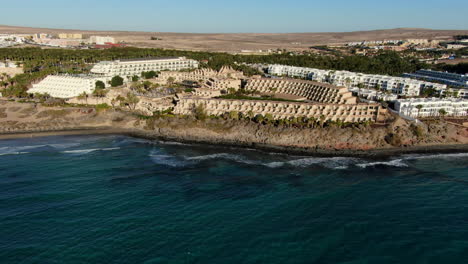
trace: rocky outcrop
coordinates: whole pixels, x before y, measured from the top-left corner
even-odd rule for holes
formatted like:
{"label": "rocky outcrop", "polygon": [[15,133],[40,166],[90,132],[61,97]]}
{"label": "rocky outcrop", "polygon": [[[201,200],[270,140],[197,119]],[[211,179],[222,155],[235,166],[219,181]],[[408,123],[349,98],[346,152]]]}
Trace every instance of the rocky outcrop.
{"label": "rocky outcrop", "polygon": [[185,117],[169,116],[144,119],[129,112],[112,110],[97,111],[93,108],[87,107],[66,108],[52,107],[46,107],[25,103],[4,102],[0,101],[0,133],[13,133],[98,128],[114,128],[132,135],[160,139],[253,147],[308,153],[363,155],[371,155],[383,152],[401,153],[424,149],[436,148],[442,150],[455,148],[468,150],[468,128],[440,120],[432,121],[417,125],[397,117],[391,124],[383,125],[358,125],[342,128],[332,125],[324,127],[317,126],[313,128],[301,128],[290,126],[276,126],[269,124],[258,124],[251,121],[241,120],[208,119],[204,121],[197,120],[192,117]]}

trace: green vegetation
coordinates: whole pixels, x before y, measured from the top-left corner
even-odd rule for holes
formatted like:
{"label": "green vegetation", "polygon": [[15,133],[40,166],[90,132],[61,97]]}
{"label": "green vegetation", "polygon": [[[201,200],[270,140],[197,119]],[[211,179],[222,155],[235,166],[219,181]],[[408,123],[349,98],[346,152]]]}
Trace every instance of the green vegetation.
{"label": "green vegetation", "polygon": [[433,68],[434,70],[445,71],[461,74],[463,74],[468,73],[468,63],[460,63],[458,64],[451,65],[449,64],[436,64]]}
{"label": "green vegetation", "polygon": [[157,77],[159,75],[154,71],[150,71],[146,72],[142,72],[141,76],[146,79],[149,79]]}
{"label": "green vegetation", "polygon": [[427,88],[423,90],[422,89],[421,95],[424,97],[435,97],[439,96],[439,92],[436,89],[432,88]]}
{"label": "green vegetation", "polygon": [[[258,70],[249,67],[242,63],[282,64],[323,69],[347,70],[366,73],[379,74],[399,75],[405,72],[412,72],[429,66],[420,62],[416,58],[409,56],[401,57],[398,53],[391,51],[380,51],[374,56],[351,55],[347,56],[327,56],[311,54],[297,55],[291,53],[275,54],[261,56],[255,55],[238,55],[222,53],[141,48],[125,47],[127,48],[114,48],[102,50],[82,50],[27,48],[6,48],[0,49],[0,60],[23,61],[25,73],[12,78],[13,84],[9,84],[4,96],[14,96],[23,97],[27,96],[26,90],[33,81],[39,81],[49,74],[66,73],[87,73],[93,64],[102,60],[107,60],[169,56],[182,56],[201,61],[208,61],[205,63],[201,63],[201,67],[206,67],[218,70],[223,66],[230,66],[237,70],[241,70],[247,75],[259,74]],[[119,85],[114,82],[114,87]],[[149,75],[143,77],[150,77],[153,73]]]}
{"label": "green vegetation", "polygon": [[421,109],[423,108],[423,105],[419,104],[416,106],[416,108],[418,111],[418,115],[417,116],[419,117]]}
{"label": "green vegetation", "polygon": [[205,108],[203,104],[199,104],[199,105],[194,106],[193,112],[196,119],[199,120],[205,120],[208,116],[206,112]]}
{"label": "green vegetation", "polygon": [[111,108],[108,104],[104,103],[100,104],[95,105],[95,109],[98,111],[101,111],[106,110]]}
{"label": "green vegetation", "polygon": [[95,86],[96,89],[105,89],[105,83],[101,81],[96,81]]}
{"label": "green vegetation", "polygon": [[419,125],[411,124],[410,129],[417,138],[420,139],[423,137],[424,131],[423,133],[423,128],[420,126]]}
{"label": "green vegetation", "polygon": [[447,114],[446,110],[442,108],[441,110],[440,108],[438,112],[442,118]]}
{"label": "green vegetation", "polygon": [[100,98],[102,98],[106,96],[109,91],[109,90],[100,89],[96,88],[93,92],[93,96]]}
{"label": "green vegetation", "polygon": [[114,76],[111,80],[111,83],[110,83],[112,87],[117,87],[123,85],[123,81],[124,81],[122,77],[118,76]]}

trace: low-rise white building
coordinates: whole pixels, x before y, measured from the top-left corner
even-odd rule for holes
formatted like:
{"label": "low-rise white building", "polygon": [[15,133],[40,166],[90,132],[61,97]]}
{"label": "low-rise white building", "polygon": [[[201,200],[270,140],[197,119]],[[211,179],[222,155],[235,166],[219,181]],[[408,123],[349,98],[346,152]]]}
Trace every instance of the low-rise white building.
{"label": "low-rise white building", "polygon": [[349,88],[356,87],[360,84],[362,84],[364,88],[378,88],[381,90],[390,92],[394,94],[408,96],[418,96],[422,90],[429,88],[433,88],[439,91],[444,91],[448,85],[429,82],[407,78],[390,76],[384,75],[368,74],[345,71],[326,70],[320,69],[282,65],[268,65],[268,72],[273,75],[286,76],[307,79],[320,82],[327,82],[339,86],[345,86]]}
{"label": "low-rise white building", "polygon": [[349,88],[349,90],[356,94],[360,97],[368,100],[377,101],[393,101],[397,99],[399,97],[395,94],[390,94],[383,92],[378,91],[374,89],[360,89],[355,87],[353,88]]}
{"label": "low-rise white building", "polygon": [[120,76],[124,78],[129,78],[135,75],[140,76],[142,72],[167,70],[174,71],[198,68],[199,63],[196,60],[188,59],[184,57],[165,57],[161,58],[153,58],[131,59],[108,61],[102,61],[96,64],[91,70],[92,73],[108,76]]}
{"label": "low-rise white building", "polygon": [[42,94],[46,93],[53,97],[60,98],[70,98],[75,97],[83,93],[91,94],[95,89],[97,81],[102,81],[107,86],[110,79],[109,77],[96,76],[88,75],[49,75],[43,80],[37,84],[33,84],[32,88],[28,90],[28,93],[35,94],[33,93],[38,93]]}
{"label": "low-rise white building", "polygon": [[91,36],[89,40],[90,43],[98,44],[99,45],[103,45],[107,43],[115,43],[115,39],[113,37],[107,36]]}
{"label": "low-rise white building", "polygon": [[468,100],[464,99],[450,98],[412,98],[410,99],[401,99],[395,101],[395,110],[401,114],[407,116],[418,118],[419,117],[432,117],[441,115],[440,111],[443,109],[446,113],[446,116],[468,116]]}

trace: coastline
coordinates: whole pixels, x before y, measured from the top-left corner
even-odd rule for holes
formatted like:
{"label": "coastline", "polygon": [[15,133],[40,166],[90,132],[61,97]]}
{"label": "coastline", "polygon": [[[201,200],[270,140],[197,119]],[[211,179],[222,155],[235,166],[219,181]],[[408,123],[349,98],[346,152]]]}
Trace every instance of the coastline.
{"label": "coastline", "polygon": [[10,133],[0,133],[0,140],[14,139],[29,138],[41,137],[56,136],[79,135],[91,135],[120,134],[124,132],[124,129],[108,128],[79,128],[75,129],[57,130],[41,131],[29,132],[29,131]]}
{"label": "coastline", "polygon": [[123,129],[106,127],[100,128],[82,128],[63,130],[55,130],[36,132],[24,132],[6,133],[0,134],[0,140],[28,138],[56,136],[91,135],[121,135],[152,140],[171,142],[178,142],[190,144],[195,144],[250,149],[254,149],[258,151],[282,153],[296,155],[323,157],[354,157],[374,159],[384,159],[409,154],[438,154],[461,153],[468,153],[468,144],[446,144],[419,146],[397,147],[378,149],[363,150],[343,149],[304,148],[282,146],[269,144],[233,142],[223,141],[211,142],[207,140],[194,140],[178,137],[172,137],[164,136],[141,130],[129,129]]}

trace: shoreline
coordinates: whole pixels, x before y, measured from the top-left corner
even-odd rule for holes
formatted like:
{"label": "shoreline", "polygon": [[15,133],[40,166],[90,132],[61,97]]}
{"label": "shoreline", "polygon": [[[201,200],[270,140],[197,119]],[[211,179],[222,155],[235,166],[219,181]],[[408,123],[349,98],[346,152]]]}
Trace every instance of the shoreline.
{"label": "shoreline", "polygon": [[52,136],[83,135],[90,135],[115,134],[119,134],[124,133],[125,129],[107,128],[78,128],[76,129],[61,130],[39,131],[29,132],[29,131],[10,133],[0,133],[0,140],[15,139],[27,138],[44,137]]}
{"label": "shoreline", "polygon": [[56,136],[91,135],[121,135],[152,140],[156,140],[170,142],[178,142],[192,144],[207,145],[225,147],[231,147],[245,149],[252,149],[264,152],[273,152],[296,155],[323,157],[353,157],[375,159],[384,159],[409,154],[438,154],[461,153],[468,153],[468,144],[429,145],[425,146],[396,147],[392,148],[367,150],[337,149],[303,148],[254,143],[235,143],[226,141],[222,142],[212,142],[201,140],[193,140],[176,137],[165,137],[148,132],[139,130],[123,129],[105,127],[107,128],[81,128],[66,130],[45,131],[37,132],[26,132],[6,133],[0,134],[0,140],[28,138]]}

